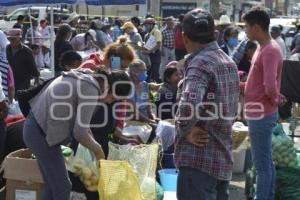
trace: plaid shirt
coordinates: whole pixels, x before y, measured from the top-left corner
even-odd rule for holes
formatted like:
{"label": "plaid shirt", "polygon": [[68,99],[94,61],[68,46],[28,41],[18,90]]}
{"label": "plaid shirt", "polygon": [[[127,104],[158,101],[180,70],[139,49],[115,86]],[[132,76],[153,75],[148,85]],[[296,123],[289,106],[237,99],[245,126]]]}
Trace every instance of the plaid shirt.
{"label": "plaid shirt", "polygon": [[170,29],[166,28],[162,31],[163,43],[162,41],[162,46],[170,49],[174,49],[175,47],[175,33],[174,29]]}
{"label": "plaid shirt", "polygon": [[[232,169],[233,165],[232,156],[232,137],[231,139],[232,124],[237,112],[239,96],[239,80],[237,68],[235,64],[219,47],[216,42],[212,42],[203,49],[189,56],[186,62],[185,77],[179,90],[180,100],[178,110],[176,116],[176,131],[175,156],[175,160],[177,168],[184,167],[190,167],[198,169],[219,180],[230,180],[232,176]],[[205,147],[199,148],[187,142],[185,136],[190,133],[192,129],[195,125],[207,128],[210,136],[210,141]]]}
{"label": "plaid shirt", "polygon": [[248,43],[249,39],[247,38],[246,38],[242,40],[237,47],[233,53],[232,58],[235,63],[237,64],[235,65],[239,65],[240,62],[243,58],[245,54],[246,47]]}

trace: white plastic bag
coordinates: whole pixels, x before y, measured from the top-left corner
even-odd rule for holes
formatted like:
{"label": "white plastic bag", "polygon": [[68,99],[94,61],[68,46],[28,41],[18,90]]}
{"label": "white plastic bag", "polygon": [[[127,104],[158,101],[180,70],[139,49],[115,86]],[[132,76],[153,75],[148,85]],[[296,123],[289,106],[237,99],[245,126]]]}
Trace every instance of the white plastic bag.
{"label": "white plastic bag", "polygon": [[173,125],[169,122],[165,121],[160,121],[158,124],[156,131],[156,135],[162,142],[163,150],[167,150],[168,148],[174,144],[175,140],[175,133],[176,135],[175,129],[175,125]]}

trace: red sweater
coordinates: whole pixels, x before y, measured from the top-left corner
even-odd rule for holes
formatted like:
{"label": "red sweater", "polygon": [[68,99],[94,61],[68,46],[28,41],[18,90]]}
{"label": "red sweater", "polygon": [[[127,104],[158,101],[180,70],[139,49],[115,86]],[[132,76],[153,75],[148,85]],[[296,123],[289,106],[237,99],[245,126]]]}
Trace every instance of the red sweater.
{"label": "red sweater", "polygon": [[245,89],[245,111],[247,119],[260,119],[264,117],[268,116],[278,111],[278,106],[280,99],[280,92],[281,76],[283,61],[280,48],[275,41],[272,40],[271,42],[257,49],[253,57],[249,75],[248,78]]}

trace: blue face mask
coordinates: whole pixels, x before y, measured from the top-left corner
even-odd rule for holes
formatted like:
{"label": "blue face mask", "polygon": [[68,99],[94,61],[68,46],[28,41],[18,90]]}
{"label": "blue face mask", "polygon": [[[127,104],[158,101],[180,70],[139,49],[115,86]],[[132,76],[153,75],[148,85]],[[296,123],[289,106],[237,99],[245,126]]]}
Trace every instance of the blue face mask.
{"label": "blue face mask", "polygon": [[140,82],[146,81],[148,76],[147,73],[148,72],[142,72],[138,74],[138,78]]}
{"label": "blue face mask", "polygon": [[232,48],[233,48],[237,47],[239,43],[238,38],[234,37],[231,37],[228,42],[228,45]]}

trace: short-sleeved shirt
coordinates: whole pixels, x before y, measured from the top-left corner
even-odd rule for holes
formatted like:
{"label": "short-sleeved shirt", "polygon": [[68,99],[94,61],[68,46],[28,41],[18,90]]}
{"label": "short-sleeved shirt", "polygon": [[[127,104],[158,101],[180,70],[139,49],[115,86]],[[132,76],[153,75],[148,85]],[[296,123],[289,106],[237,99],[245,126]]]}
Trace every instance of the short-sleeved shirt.
{"label": "short-sleeved shirt", "polygon": [[88,42],[85,42],[85,33],[81,33],[83,34],[78,34],[70,41],[72,42],[70,42],[74,49],[76,45],[76,44],[80,44],[79,49],[79,51],[83,51],[84,49],[88,47]]}
{"label": "short-sleeved shirt", "polygon": [[161,31],[156,28],[154,28],[149,34],[154,36],[156,40],[156,42],[162,42],[162,35]]}

